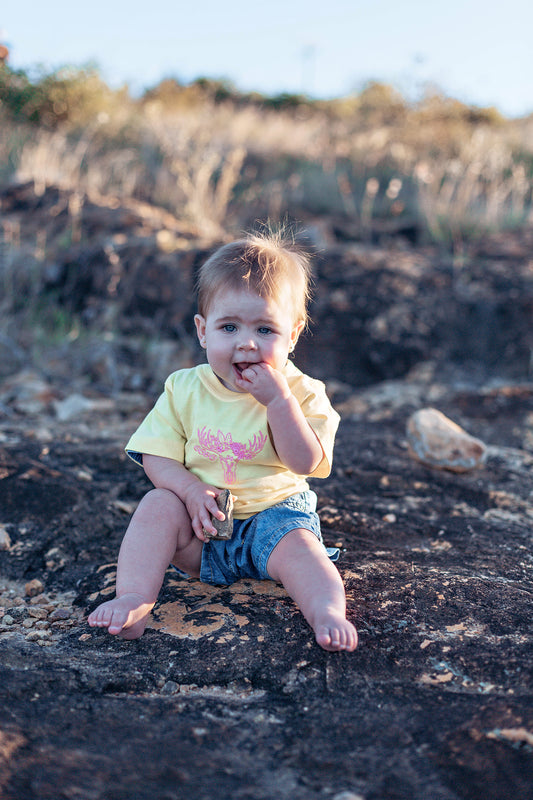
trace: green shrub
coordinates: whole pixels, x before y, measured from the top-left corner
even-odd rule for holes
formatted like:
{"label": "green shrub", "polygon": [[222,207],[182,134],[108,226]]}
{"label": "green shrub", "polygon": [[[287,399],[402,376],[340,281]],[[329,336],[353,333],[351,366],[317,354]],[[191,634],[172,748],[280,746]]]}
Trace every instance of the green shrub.
{"label": "green shrub", "polygon": [[0,108],[18,122],[26,122],[52,129],[63,123],[68,123],[73,126],[84,126],[99,114],[108,114],[116,109],[117,104],[130,104],[128,89],[111,90],[100,77],[98,71],[92,66],[79,68],[69,67],[62,68],[52,73],[42,73],[33,78],[23,70],[14,71],[4,66],[0,71]]}

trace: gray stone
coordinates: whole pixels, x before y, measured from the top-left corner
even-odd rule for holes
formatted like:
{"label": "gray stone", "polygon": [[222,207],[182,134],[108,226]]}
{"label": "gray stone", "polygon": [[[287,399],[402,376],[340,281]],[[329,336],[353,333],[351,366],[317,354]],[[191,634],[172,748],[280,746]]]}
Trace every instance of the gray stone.
{"label": "gray stone", "polygon": [[52,611],[48,617],[50,621],[54,621],[65,620],[70,618],[72,613],[70,609],[61,607],[59,607]]}
{"label": "gray stone", "polygon": [[216,499],[218,507],[225,515],[225,519],[222,520],[212,517],[213,524],[217,531],[216,536],[209,534],[209,538],[226,539],[230,539],[233,532],[233,501],[232,496],[229,490],[225,489],[218,495]]}

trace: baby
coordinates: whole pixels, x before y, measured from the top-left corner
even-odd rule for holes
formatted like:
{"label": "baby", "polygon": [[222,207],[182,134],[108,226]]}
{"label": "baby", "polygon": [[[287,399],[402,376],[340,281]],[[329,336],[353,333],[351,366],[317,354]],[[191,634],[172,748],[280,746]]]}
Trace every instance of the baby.
{"label": "baby", "polygon": [[[323,546],[315,496],[305,477],[327,477],[331,468],[333,442],[340,418],[329,403],[323,384],[303,374],[288,360],[306,323],[309,292],[309,261],[303,253],[279,235],[250,236],[220,248],[201,267],[198,282],[198,313],[194,318],[200,345],[206,350],[207,364],[177,371],[166,380],[164,392],[130,440],[125,450],[142,466],[154,486],[141,501],[126,532],[119,552],[115,598],[98,606],[87,618],[91,626],[107,627],[108,632],[131,640],[142,635],[170,564],[189,575],[214,585],[228,585],[242,578],[269,579],[281,583],[298,606],[314,632],[317,643],[328,651],[353,651],[357,645],[357,630],[346,618],[345,588],[334,563],[339,551]],[[212,519],[225,520],[215,500],[227,488],[234,498],[233,532],[230,540],[219,539]]]}

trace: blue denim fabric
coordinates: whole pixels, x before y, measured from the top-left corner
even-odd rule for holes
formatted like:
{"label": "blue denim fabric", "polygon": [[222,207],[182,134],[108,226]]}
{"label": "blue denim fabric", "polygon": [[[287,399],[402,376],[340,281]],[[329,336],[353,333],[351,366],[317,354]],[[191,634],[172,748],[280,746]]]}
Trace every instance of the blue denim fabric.
{"label": "blue denim fabric", "polygon": [[[229,540],[210,540],[203,545],[200,579],[204,582],[217,585],[228,585],[242,578],[271,579],[266,569],[268,560],[274,548],[287,533],[297,528],[301,528],[311,531],[322,542],[319,517],[316,513],[316,494],[310,490],[292,496],[277,504],[244,520],[234,520],[233,537]],[[340,551],[336,548],[324,548],[332,561],[337,561]]]}

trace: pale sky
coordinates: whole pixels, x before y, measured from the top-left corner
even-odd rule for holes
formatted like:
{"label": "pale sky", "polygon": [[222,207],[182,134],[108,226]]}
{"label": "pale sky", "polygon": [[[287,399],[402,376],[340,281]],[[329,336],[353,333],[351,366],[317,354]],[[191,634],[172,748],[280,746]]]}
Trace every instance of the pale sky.
{"label": "pale sky", "polygon": [[444,3],[437,0],[272,0],[256,4],[253,0],[153,0],[92,0],[89,4],[68,0],[5,0],[0,9],[0,39],[11,48],[10,67],[29,69],[42,65],[48,70],[67,65],[96,64],[104,80],[113,88],[127,83],[134,95],[157,84],[164,77],[174,77],[185,84],[200,76],[228,79],[243,91],[255,90],[268,94],[291,92],[326,98],[346,95],[361,88],[369,79],[390,83],[410,98],[418,97],[426,85],[436,85],[447,94],[472,105],[495,106],[507,116],[522,116],[533,112],[533,0],[448,0]]}

